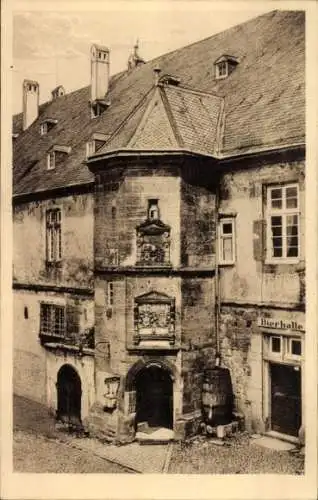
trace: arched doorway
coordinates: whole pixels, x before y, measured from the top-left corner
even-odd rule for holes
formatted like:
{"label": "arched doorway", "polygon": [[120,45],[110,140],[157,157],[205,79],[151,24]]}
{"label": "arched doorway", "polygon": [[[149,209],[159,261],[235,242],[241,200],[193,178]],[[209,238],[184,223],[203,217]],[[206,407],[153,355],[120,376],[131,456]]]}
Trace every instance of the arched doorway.
{"label": "arched doorway", "polygon": [[136,376],[135,380],[136,396],[136,425],[141,422],[146,422],[150,428],[154,428],[163,427],[173,429],[173,382],[168,371],[157,365],[149,365],[140,370]]}
{"label": "arched doorway", "polygon": [[57,419],[69,424],[80,425],[81,423],[81,394],[82,396],[81,382],[80,378],[76,370],[70,365],[65,364],[61,367],[58,373],[57,380]]}

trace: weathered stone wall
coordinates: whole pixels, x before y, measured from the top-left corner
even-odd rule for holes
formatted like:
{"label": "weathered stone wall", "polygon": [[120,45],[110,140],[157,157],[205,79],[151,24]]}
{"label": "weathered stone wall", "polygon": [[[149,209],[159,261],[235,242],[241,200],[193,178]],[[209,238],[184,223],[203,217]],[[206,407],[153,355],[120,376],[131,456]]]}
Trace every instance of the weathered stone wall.
{"label": "weathered stone wall", "polygon": [[182,344],[183,348],[182,357],[183,397],[183,412],[186,413],[201,409],[201,395],[203,370],[213,363],[216,345],[215,328],[215,282],[214,277],[210,276],[202,278],[196,277],[189,278],[183,277],[181,285],[182,303]]}
{"label": "weathered stone wall", "polygon": [[[126,302],[126,285],[124,277],[111,275],[106,277],[96,276],[95,281],[95,331],[96,371],[101,371],[112,372],[120,374],[125,372],[126,344],[126,312],[125,308]],[[107,286],[109,282],[113,282],[114,303],[113,307],[109,307],[107,301]]]}
{"label": "weathered stone wall", "polygon": [[[201,407],[201,387],[203,370],[215,357],[215,287],[213,271],[215,263],[215,193],[195,183],[180,179],[179,173],[171,166],[163,169],[139,168],[113,171],[99,175],[96,188],[95,221],[95,261],[98,269],[107,268],[95,277],[96,357],[96,371],[116,373],[121,376],[121,389],[117,410],[130,430],[132,423],[125,414],[124,405],[125,380],[128,372],[141,360],[157,359],[174,367],[177,375],[174,381],[174,422],[185,415],[199,418]],[[148,199],[158,199],[160,219],[171,227],[171,247],[170,251],[172,271],[152,273],[131,271],[132,275],[123,271],[123,267],[135,268],[136,262],[136,227],[147,219]],[[175,344],[170,346],[168,341],[146,341],[139,345],[133,344],[135,297],[154,291],[175,299]],[[174,274],[179,267],[198,268],[206,273],[200,276]],[[118,270],[109,273],[107,267],[113,265],[110,254],[111,249],[118,249]],[[107,285],[109,281],[113,283],[114,304],[111,308],[107,303]],[[108,417],[105,413],[102,418],[112,426],[114,413]],[[185,424],[180,423],[180,430]]]}
{"label": "weathered stone wall", "polygon": [[67,325],[67,329],[72,329],[73,334],[78,335],[85,330],[92,328],[94,324],[94,306],[93,299],[73,296],[69,294],[60,294],[52,292],[43,292],[19,291],[15,290],[13,296],[13,325],[14,337],[13,344],[14,350],[13,383],[14,393],[43,403],[47,403],[46,386],[46,357],[47,353],[45,348],[41,346],[39,334],[40,332],[40,306],[41,302],[48,302],[65,306],[67,312],[71,311],[74,315]]}
{"label": "weathered stone wall", "polygon": [[[268,381],[264,380],[263,369],[263,335],[272,331],[263,329],[258,324],[258,317],[262,316],[269,319],[282,320],[288,322],[293,321],[305,325],[305,312],[270,309],[260,309],[256,307],[222,306],[220,318],[220,348],[222,364],[230,370],[235,398],[235,408],[244,414],[247,428],[261,433],[265,428],[263,400]],[[284,334],[284,331],[276,331],[277,334]]]}
{"label": "weathered stone wall", "polygon": [[[150,277],[132,276],[128,277],[117,275],[109,275],[106,277],[97,277],[95,283],[95,308],[96,326],[95,333],[96,355],[96,370],[111,371],[124,376],[131,364],[131,355],[127,353],[127,348],[133,348],[134,322],[134,308],[135,304],[134,299],[140,295],[154,290],[160,293],[165,293],[176,300],[175,325],[176,344],[180,344],[181,332],[181,307],[180,278],[158,277],[154,278]],[[111,281],[113,283],[114,299],[114,304],[112,308],[107,305],[107,283]],[[163,346],[169,350],[169,346]],[[143,350],[148,349],[143,346]],[[106,346],[109,342],[109,348]]]}
{"label": "weathered stone wall", "polygon": [[95,401],[94,365],[94,355],[88,355],[78,356],[77,353],[58,350],[48,350],[46,358],[46,369],[47,373],[46,380],[46,385],[47,397],[46,404],[54,415],[58,407],[58,401],[56,384],[59,370],[66,364],[70,365],[77,373],[81,381],[82,396],[81,399],[81,415],[82,421],[85,425],[89,416],[89,412]]}
{"label": "weathered stone wall", "polygon": [[216,202],[215,194],[204,187],[187,182],[183,180],[181,186],[181,261],[183,266],[194,268],[213,268],[215,264],[215,200]]}
{"label": "weathered stone wall", "polygon": [[112,265],[110,254],[111,249],[118,249],[118,257],[120,265],[131,266],[136,265],[136,227],[147,219],[148,199],[158,199],[160,218],[163,222],[171,227],[171,237],[170,258],[172,266],[178,266],[180,261],[180,181],[173,171],[165,170],[160,171],[149,168],[146,172],[135,170],[126,171],[123,178],[119,172],[112,179],[108,176],[101,179],[96,188],[95,231],[95,261],[98,266],[105,266]]}
{"label": "weathered stone wall", "polygon": [[[13,388],[15,393],[42,403],[46,404],[46,376],[45,349],[40,345],[39,338],[39,305],[37,295],[26,292],[15,292],[13,296],[13,345],[14,349],[13,368]],[[25,308],[27,308],[28,319],[25,319]]]}
{"label": "weathered stone wall", "polygon": [[[77,195],[41,201],[37,201],[15,205],[13,209],[13,276],[14,282],[28,284],[49,284],[74,287],[93,287],[93,194],[78,194]],[[54,272],[46,264],[46,209],[61,208],[62,214],[62,264]]]}
{"label": "weathered stone wall", "polygon": [[[221,182],[220,195],[220,211],[227,213],[236,213],[236,262],[234,266],[223,267],[221,274],[221,280],[222,300],[253,304],[258,303],[276,304],[281,306],[290,305],[304,304],[304,278],[303,274],[305,254],[305,234],[304,230],[305,222],[304,164],[299,162],[258,166],[252,169],[241,170],[225,174]],[[266,186],[275,183],[299,182],[300,204],[300,258],[298,264],[266,264],[266,245],[265,220]]]}
{"label": "weathered stone wall", "polygon": [[[220,212],[227,214],[235,214],[236,234],[236,260],[235,265],[220,267],[220,292],[221,304],[220,327],[220,347],[223,365],[230,369],[235,397],[236,408],[244,413],[246,424],[248,429],[260,432],[265,430],[264,413],[264,390],[262,350],[263,333],[257,323],[257,318],[262,315],[287,319],[303,320],[304,314],[298,310],[304,308],[305,300],[304,262],[305,256],[305,207],[304,162],[261,165],[257,163],[253,169],[238,170],[224,174],[220,187]],[[300,254],[299,263],[274,265],[266,263],[266,187],[274,183],[299,182],[300,208]]]}

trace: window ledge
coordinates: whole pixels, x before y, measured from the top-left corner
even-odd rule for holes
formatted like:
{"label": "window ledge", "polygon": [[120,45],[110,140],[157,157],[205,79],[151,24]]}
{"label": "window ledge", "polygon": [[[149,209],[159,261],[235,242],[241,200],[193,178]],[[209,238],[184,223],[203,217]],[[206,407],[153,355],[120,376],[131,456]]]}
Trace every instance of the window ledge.
{"label": "window ledge", "polygon": [[45,342],[43,345],[44,347],[52,349],[58,349],[71,352],[75,352],[82,355],[87,355],[94,356],[95,352],[94,349],[89,348],[85,347],[81,349],[77,346],[73,345],[65,344],[61,342]]}
{"label": "window ledge", "polygon": [[142,342],[137,345],[130,343],[126,346],[127,351],[131,352],[135,352],[139,354],[143,352],[155,351],[159,351],[172,352],[179,351],[181,347],[180,347],[179,343],[174,344],[170,344],[166,341],[159,341],[155,344],[151,342]]}
{"label": "window ledge", "polygon": [[276,265],[287,264],[291,264],[296,265],[300,263],[300,260],[298,259],[282,259],[284,258],[277,260],[265,260],[264,264],[267,265]]}
{"label": "window ledge", "polygon": [[219,267],[228,266],[234,266],[235,264],[234,260],[233,262],[219,262]]}
{"label": "window ledge", "polygon": [[137,334],[133,336],[133,341],[136,346],[138,345],[142,345],[142,347],[147,347],[148,344],[152,343],[156,345],[160,342],[159,347],[161,347],[161,343],[169,344],[170,345],[174,345],[175,343],[175,336],[174,334],[160,335],[156,334],[150,335],[139,335]]}

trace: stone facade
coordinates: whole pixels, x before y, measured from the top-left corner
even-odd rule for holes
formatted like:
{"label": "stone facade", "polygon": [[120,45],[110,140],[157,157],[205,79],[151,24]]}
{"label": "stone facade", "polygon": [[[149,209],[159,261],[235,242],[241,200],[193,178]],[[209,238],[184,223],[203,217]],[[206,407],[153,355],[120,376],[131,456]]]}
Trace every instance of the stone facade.
{"label": "stone facade", "polygon": [[[234,214],[236,221],[236,263],[232,266],[223,266],[220,270],[221,305],[220,310],[220,350],[223,364],[230,369],[234,389],[236,408],[245,415],[245,421],[248,429],[255,432],[262,432],[271,430],[270,390],[269,367],[272,363],[279,364],[283,360],[268,359],[264,353],[264,340],[267,335],[279,335],[285,343],[288,335],[300,340],[303,354],[305,349],[305,294],[304,271],[305,226],[304,163],[301,159],[286,163],[272,162],[266,165],[255,164],[255,168],[243,169],[225,174],[221,182],[220,193],[220,213],[225,214]],[[285,263],[277,264],[269,263],[266,245],[266,188],[277,182],[281,185],[295,182],[299,187],[299,200],[300,256],[294,264]],[[304,360],[303,356],[287,358],[283,362],[296,366],[303,366]],[[281,328],[283,322],[302,325],[303,329]],[[267,324],[261,318],[277,319],[276,329],[272,321]],[[303,400],[301,410],[303,423],[305,416],[305,409]],[[304,379],[302,375],[301,386],[304,392]]]}
{"label": "stone facade", "polygon": [[[43,342],[57,341],[52,338],[41,338],[41,304],[49,304],[61,306],[65,309],[65,332],[68,344],[80,344],[80,337],[85,332],[93,332],[94,325],[93,276],[93,194],[77,194],[75,195],[37,201],[32,201],[15,204],[13,209],[14,255],[13,267],[14,311],[14,391],[18,394],[46,404],[56,410],[56,396],[52,387],[48,388],[48,372],[47,363],[50,358],[50,372],[54,371],[54,364],[59,367],[62,361],[68,363],[64,355],[70,356],[69,351],[59,350],[55,353],[49,354]],[[47,262],[46,247],[46,211],[60,208],[62,215],[61,225],[62,259],[57,264]]]}
{"label": "stone facade", "polygon": [[[92,46],[91,87],[60,96],[38,109],[24,132],[23,116],[15,117],[13,227],[14,252],[13,273],[14,303],[14,389],[18,394],[46,403],[54,414],[86,426],[92,433],[123,442],[132,441],[140,427],[169,427],[177,440],[198,432],[202,416],[202,389],[204,370],[215,366],[217,360],[230,371],[234,393],[235,412],[250,432],[276,432],[297,438],[304,435],[303,373],[305,340],[305,171],[303,50],[304,19],[302,13],[275,11],[253,21],[160,58],[163,70],[144,63],[109,81],[109,50],[103,46]],[[226,55],[236,61],[234,69],[219,79],[213,72],[213,63]],[[64,150],[56,164],[47,163],[49,151]],[[279,72],[271,62],[277,55],[285,61]],[[53,119],[52,127],[43,134],[42,124]],[[267,35],[275,30],[282,35],[275,40]],[[211,58],[211,70],[207,71],[206,54]],[[257,32],[257,44],[249,41]]]}
{"label": "stone facade", "polygon": [[[13,254],[13,282],[20,284],[55,285],[67,287],[81,287],[85,288],[92,287],[93,281],[93,246],[92,242],[93,234],[92,222],[93,218],[93,194],[77,194],[76,195],[53,198],[39,201],[32,201],[14,204],[13,213],[13,239],[14,243]],[[46,251],[46,211],[60,208],[62,215],[62,263],[54,269],[47,264]]]}
{"label": "stone facade", "polygon": [[[134,436],[134,411],[130,412],[125,402],[134,387],[134,379],[128,384],[132,386],[127,388],[127,374],[134,372],[136,366],[142,363],[144,368],[152,363],[158,364],[169,373],[173,380],[173,428],[177,434],[183,435],[186,421],[195,421],[201,413],[201,386],[203,370],[215,348],[215,331],[214,308],[215,294],[213,277],[215,262],[215,194],[205,187],[201,187],[194,182],[190,185],[177,166],[171,162],[167,164],[163,162],[154,168],[135,165],[119,172],[115,166],[111,175],[99,172],[96,191],[95,230],[95,263],[97,270],[95,281],[95,313],[96,373],[114,373],[121,379],[118,403],[118,431],[121,439]],[[154,309],[167,307],[170,320],[173,313],[173,324],[167,326],[162,318],[160,325],[152,328],[145,323],[136,342],[136,312],[140,301],[145,302],[145,311],[155,303]],[[169,259],[153,260],[140,261],[137,247],[140,227],[149,228],[149,238],[146,245],[169,246]],[[165,228],[169,240],[150,240],[151,233],[159,235],[161,226]],[[118,258],[115,264],[107,254],[110,245]],[[106,413],[103,418],[107,427],[107,421],[113,426],[114,416]],[[151,205],[155,206],[155,220],[151,221]],[[193,274],[194,269],[200,272]],[[147,306],[147,296],[150,302]]]}

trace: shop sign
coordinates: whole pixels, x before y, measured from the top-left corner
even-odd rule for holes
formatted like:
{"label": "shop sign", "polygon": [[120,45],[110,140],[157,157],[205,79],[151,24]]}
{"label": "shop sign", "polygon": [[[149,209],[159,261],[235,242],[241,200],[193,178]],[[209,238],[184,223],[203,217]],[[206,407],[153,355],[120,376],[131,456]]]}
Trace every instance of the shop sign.
{"label": "shop sign", "polygon": [[257,323],[259,327],[271,329],[277,329],[285,331],[305,331],[305,325],[295,320],[277,319],[261,317],[259,317]]}

